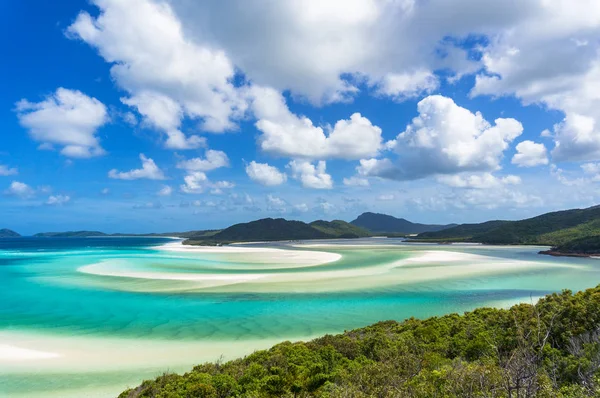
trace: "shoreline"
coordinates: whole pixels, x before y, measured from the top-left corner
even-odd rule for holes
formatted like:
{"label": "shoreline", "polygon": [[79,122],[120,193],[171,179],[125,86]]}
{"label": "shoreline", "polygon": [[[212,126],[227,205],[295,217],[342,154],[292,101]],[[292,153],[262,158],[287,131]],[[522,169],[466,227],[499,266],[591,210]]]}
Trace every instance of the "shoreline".
{"label": "shoreline", "polygon": [[546,251],[542,251],[538,252],[538,254],[547,255],[555,257],[564,257],[585,258],[600,258],[600,253],[580,253],[576,252],[572,253],[566,252],[562,252],[554,250],[544,250]]}

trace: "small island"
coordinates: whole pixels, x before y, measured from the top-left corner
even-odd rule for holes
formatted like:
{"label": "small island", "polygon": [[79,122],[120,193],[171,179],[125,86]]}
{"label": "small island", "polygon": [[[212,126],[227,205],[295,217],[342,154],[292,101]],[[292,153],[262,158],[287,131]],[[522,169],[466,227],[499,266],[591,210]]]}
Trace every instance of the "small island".
{"label": "small island", "polygon": [[0,229],[0,238],[14,238],[22,236],[18,233],[12,230],[4,228],[5,229]]}

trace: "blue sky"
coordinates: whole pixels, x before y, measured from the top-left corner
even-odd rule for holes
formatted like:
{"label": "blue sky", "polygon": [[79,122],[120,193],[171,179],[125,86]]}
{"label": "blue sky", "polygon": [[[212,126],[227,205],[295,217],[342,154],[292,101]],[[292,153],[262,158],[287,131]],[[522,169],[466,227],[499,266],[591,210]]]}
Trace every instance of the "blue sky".
{"label": "blue sky", "polygon": [[4,226],[25,234],[51,230],[95,229],[110,232],[146,232],[217,228],[262,217],[351,220],[364,211],[383,212],[418,222],[441,223],[523,218],[549,211],[597,204],[600,175],[600,42],[600,8],[596,2],[535,1],[525,2],[406,0],[391,2],[380,0],[266,2],[163,0],[106,0],[56,2],[30,1],[1,3],[3,59],[0,98],[0,206]]}

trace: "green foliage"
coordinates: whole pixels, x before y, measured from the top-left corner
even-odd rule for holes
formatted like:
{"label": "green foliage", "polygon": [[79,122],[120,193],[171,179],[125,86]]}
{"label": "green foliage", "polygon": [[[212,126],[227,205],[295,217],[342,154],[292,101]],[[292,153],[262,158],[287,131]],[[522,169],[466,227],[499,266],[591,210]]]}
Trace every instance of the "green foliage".
{"label": "green foliage", "polygon": [[449,228],[454,227],[456,224],[444,225],[431,225],[414,223],[402,218],[398,218],[388,215],[376,213],[366,212],[357,217],[355,220],[351,221],[351,224],[365,229],[369,231],[380,233],[415,234],[430,231],[438,231]]}
{"label": "green foliage", "polygon": [[[596,206],[586,209],[578,209],[548,213],[528,219],[517,221],[491,221],[479,224],[465,224],[438,232],[423,233],[417,237],[422,241],[469,241],[490,244],[533,244],[537,245],[562,246],[574,240],[600,236],[600,207]],[[593,240],[588,240],[586,245],[592,244]]]}
{"label": "green foliage", "polygon": [[600,254],[600,235],[595,235],[593,236],[585,237],[572,240],[562,244],[553,249],[559,252],[564,253],[591,254]]}
{"label": "green foliage", "polygon": [[324,233],[333,237],[344,238],[352,238],[367,237],[372,235],[369,231],[363,228],[356,226],[344,221],[340,220],[334,220],[330,222],[322,220],[318,220],[310,223],[309,225],[314,228]]}
{"label": "green foliage", "polygon": [[329,222],[321,220],[315,221],[309,224],[299,221],[291,221],[280,218],[277,219],[268,218],[245,223],[237,224],[211,235],[197,236],[192,237],[184,244],[211,245],[218,245],[236,242],[267,241],[295,240],[316,239],[347,238],[356,238],[370,236],[369,232],[344,221],[336,220]]}
{"label": "green foliage", "polygon": [[284,342],[268,350],[258,351],[244,358],[221,364],[209,363],[197,366],[190,372],[183,375],[165,375],[122,393],[120,398],[153,397],[328,397],[498,397],[600,397],[600,286],[576,294],[566,291],[543,298],[535,306],[523,304],[507,309],[482,308],[462,315],[454,314],[422,320],[411,318],[403,322],[387,321],[337,335],[327,335],[309,342]]}

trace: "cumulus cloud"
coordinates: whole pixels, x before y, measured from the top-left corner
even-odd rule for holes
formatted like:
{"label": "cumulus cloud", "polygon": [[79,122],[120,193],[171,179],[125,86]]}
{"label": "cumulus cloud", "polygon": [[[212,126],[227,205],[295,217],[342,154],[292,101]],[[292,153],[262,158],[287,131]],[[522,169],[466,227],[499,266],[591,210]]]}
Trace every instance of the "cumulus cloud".
{"label": "cumulus cloud", "polygon": [[172,194],[173,190],[171,186],[165,185],[156,193],[160,196],[169,196]]}
{"label": "cumulus cloud", "polygon": [[28,185],[22,182],[16,181],[12,181],[8,189],[4,191],[5,194],[11,196],[16,196],[25,199],[32,197],[35,193],[35,190]]}
{"label": "cumulus cloud", "polygon": [[95,98],[90,97],[79,91],[62,88],[58,88],[54,94],[48,96],[45,100],[36,103],[23,99],[16,103],[16,111],[20,124],[27,129],[32,139],[41,143],[40,149],[50,149],[56,146],[61,147],[61,154],[68,157],[81,158],[86,158],[103,155],[105,153],[96,135],[98,129],[108,121],[107,109],[104,104]]}
{"label": "cumulus cloud", "polygon": [[582,115],[575,113],[571,113],[566,116],[564,120],[554,126],[552,136],[556,145],[552,151],[552,156],[555,161],[583,161],[596,160],[600,159],[600,129],[598,129],[596,119],[592,117]]}
{"label": "cumulus cloud", "polygon": [[213,194],[222,194],[224,189],[231,189],[236,185],[228,181],[220,181],[214,182],[210,181],[206,174],[200,171],[195,171],[187,174],[184,178],[184,184],[180,185],[180,190],[185,193],[192,194],[197,194],[204,193],[207,189]]}
{"label": "cumulus cloud", "polygon": [[300,181],[304,187],[316,189],[331,189],[333,186],[332,176],[326,173],[326,161],[318,161],[315,167],[311,162],[298,160],[293,160],[288,164],[292,177]]}
{"label": "cumulus cloud", "polygon": [[529,140],[519,142],[516,147],[517,153],[513,157],[511,162],[521,167],[531,167],[541,165],[545,165],[549,163],[546,148],[543,144],[536,143]]}
{"label": "cumulus cloud", "polygon": [[178,162],[177,165],[178,168],[185,169],[191,171],[198,171],[205,172],[210,171],[215,169],[229,166],[229,159],[227,155],[222,151],[214,150],[207,150],[205,154],[205,158],[195,158]]}
{"label": "cumulus cloud", "polygon": [[596,39],[600,33],[600,4],[593,0],[577,2],[561,1],[546,2],[540,1],[530,2],[534,11],[519,20],[513,21],[510,28],[492,32],[488,45],[483,48],[482,62],[485,70],[477,76],[472,95],[514,95],[526,104],[541,103],[548,107],[565,113],[565,120],[554,128],[554,148],[551,153],[555,161],[588,160],[600,159],[600,130],[597,125],[600,120],[600,42]]}
{"label": "cumulus cloud", "polygon": [[269,186],[275,186],[283,184],[287,179],[287,175],[284,173],[279,171],[277,168],[266,163],[259,163],[252,161],[246,166],[245,170],[248,176],[254,181],[262,185]]}
{"label": "cumulus cloud", "polygon": [[71,200],[70,196],[64,195],[53,195],[49,196],[46,202],[47,205],[54,206],[61,206],[67,203]]}
{"label": "cumulus cloud", "polygon": [[[367,0],[351,0],[341,3],[335,0],[312,1],[308,0],[271,2],[235,0],[227,2],[193,2],[185,0],[173,0],[172,4],[193,37],[224,49],[233,62],[256,84],[273,87],[279,91],[290,90],[293,95],[306,98],[314,104],[348,100],[360,90],[356,76],[363,76],[374,82],[390,80],[384,92],[398,98],[412,96],[421,89],[431,87],[423,76],[436,69],[448,69],[451,74],[463,74],[465,70],[473,70],[473,63],[466,52],[445,37],[463,37],[473,31],[479,32],[520,18],[526,7],[519,2],[513,0],[501,5],[491,1],[476,2],[464,0],[450,4],[445,0],[418,2],[411,0],[389,1]],[[229,12],[233,8],[239,12]]]}
{"label": "cumulus cloud", "polygon": [[521,177],[513,175],[508,175],[500,178],[495,176],[490,173],[481,173],[479,174],[470,174],[442,175],[437,178],[439,182],[452,187],[461,188],[467,188],[484,189],[495,188],[504,185],[517,185],[521,183]]}
{"label": "cumulus cloud", "polygon": [[298,204],[294,205],[294,211],[298,213],[305,213],[309,211],[309,208],[307,204],[305,203],[300,203],[302,204]]}
{"label": "cumulus cloud", "polygon": [[115,169],[110,170],[108,174],[109,178],[115,179],[130,180],[140,179],[163,180],[166,178],[163,172],[155,163],[153,159],[147,158],[144,154],[140,154],[140,159],[142,162],[142,169],[133,169],[129,171],[125,172],[120,172]]}
{"label": "cumulus cloud", "polygon": [[283,96],[274,89],[262,87],[253,87],[252,92],[252,108],[257,118],[256,128],[263,133],[258,139],[260,148],[264,151],[278,156],[298,157],[314,159],[339,158],[346,159],[359,159],[364,157],[376,155],[381,147],[382,140],[381,129],[373,124],[359,113],[353,113],[349,119],[340,120],[332,127],[315,127],[310,119],[293,114],[288,108]]}
{"label": "cumulus cloud", "polygon": [[68,37],[81,40],[96,48],[105,61],[112,64],[111,74],[116,83],[129,93],[122,101],[143,116],[144,122],[165,133],[167,147],[181,149],[195,148],[203,144],[203,140],[196,136],[186,136],[180,129],[184,118],[201,121],[203,130],[218,132],[236,128],[234,120],[242,115],[246,108],[246,102],[232,83],[235,73],[235,67],[223,50],[191,40],[185,34],[186,29],[166,1],[136,0],[123,2],[118,0],[97,0],[93,2],[100,11],[96,18],[83,10],[67,30]]}
{"label": "cumulus cloud", "polygon": [[387,96],[399,101],[419,96],[423,94],[428,94],[438,88],[439,84],[439,80],[431,71],[425,70],[419,70],[414,72],[396,73],[391,73],[387,75],[380,81],[375,84],[377,88],[377,94]]}
{"label": "cumulus cloud", "polygon": [[355,176],[351,176],[353,177],[345,178],[343,180],[343,184],[347,186],[359,186],[366,187],[370,185],[368,179]]}
{"label": "cumulus cloud", "polygon": [[279,197],[273,196],[275,195],[268,194],[266,198],[267,206],[267,210],[276,212],[283,213],[287,212],[287,205],[286,201]]}
{"label": "cumulus cloud", "polygon": [[14,175],[18,174],[18,170],[15,168],[11,168],[5,165],[0,165],[0,176],[7,176]]}
{"label": "cumulus cloud", "polygon": [[399,156],[395,163],[388,159],[363,159],[359,167],[359,174],[366,176],[377,176],[401,180],[416,179],[439,174],[453,174],[463,172],[479,172],[498,170],[504,152],[512,141],[522,133],[523,128],[520,122],[511,118],[497,118],[494,125],[487,122],[479,112],[473,113],[467,109],[459,106],[451,99],[437,94],[425,98],[418,103],[418,115],[396,139],[386,143],[386,147],[394,151]]}

